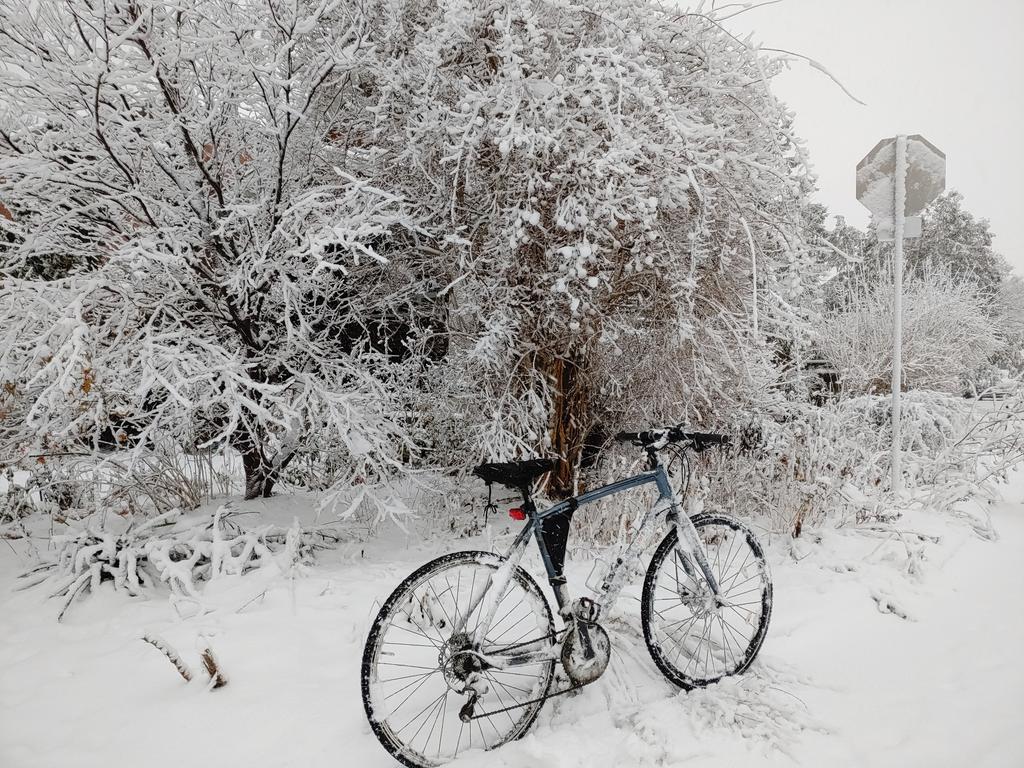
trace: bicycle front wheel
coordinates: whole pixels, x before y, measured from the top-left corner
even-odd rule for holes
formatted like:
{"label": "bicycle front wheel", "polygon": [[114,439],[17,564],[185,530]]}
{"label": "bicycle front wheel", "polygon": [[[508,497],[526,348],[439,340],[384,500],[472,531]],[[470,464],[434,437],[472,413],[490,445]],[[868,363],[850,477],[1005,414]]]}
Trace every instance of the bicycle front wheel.
{"label": "bicycle front wheel", "polygon": [[[470,749],[491,749],[524,735],[540,711],[554,675],[555,653],[552,658],[502,669],[481,662],[481,655],[550,649],[555,643],[555,628],[551,611],[537,583],[523,568],[515,568],[479,649],[472,644],[490,579],[505,560],[495,554],[484,552],[458,552],[431,561],[410,575],[387,599],[372,626],[364,650],[362,668],[362,697],[371,728],[387,751],[400,762],[415,768],[444,764]],[[474,718],[465,723],[460,716],[470,697]]]}
{"label": "bicycle front wheel", "polygon": [[667,678],[685,689],[706,686],[727,676],[744,672],[754,660],[766,635],[772,607],[772,587],[769,568],[760,545],[751,530],[733,518],[718,514],[700,514],[692,519],[712,573],[719,585],[719,596],[713,595],[698,566],[683,555],[677,545],[677,532],[674,527],[657,548],[648,569],[643,587],[641,612],[645,640],[653,660]]}

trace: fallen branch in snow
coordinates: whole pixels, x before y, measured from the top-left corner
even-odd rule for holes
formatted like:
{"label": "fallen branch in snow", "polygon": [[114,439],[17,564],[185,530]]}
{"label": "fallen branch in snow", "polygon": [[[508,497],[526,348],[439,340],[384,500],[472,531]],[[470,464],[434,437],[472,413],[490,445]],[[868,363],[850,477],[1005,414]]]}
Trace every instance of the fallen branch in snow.
{"label": "fallen branch in snow", "polygon": [[205,669],[211,680],[213,690],[227,685],[227,678],[223,674],[215,657],[211,648],[206,648],[201,655],[201,659]]}
{"label": "fallen branch in snow", "polygon": [[147,634],[142,637],[143,641],[152,645],[164,655],[173,665],[186,682],[190,682],[193,677],[193,673],[191,669],[184,661],[179,654],[160,637]]}
{"label": "fallen branch in snow", "polygon": [[[172,664],[186,682],[191,682],[194,676],[192,669],[173,648],[162,638],[155,635],[147,634],[142,637],[143,641],[157,648]],[[211,689],[216,689],[226,686],[228,682],[211,648],[206,647],[201,654],[201,662],[211,681]]]}
{"label": "fallen branch in snow", "polygon": [[238,608],[236,609],[235,613],[240,613],[247,607],[258,600],[262,600],[266,595],[266,590],[264,589],[250,598]]}

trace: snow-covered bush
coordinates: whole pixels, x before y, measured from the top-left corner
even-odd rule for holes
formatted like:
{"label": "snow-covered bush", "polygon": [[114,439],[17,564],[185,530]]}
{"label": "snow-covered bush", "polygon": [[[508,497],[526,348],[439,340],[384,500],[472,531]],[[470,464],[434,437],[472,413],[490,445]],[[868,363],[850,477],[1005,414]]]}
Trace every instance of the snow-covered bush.
{"label": "snow-covered bush", "polygon": [[898,502],[891,495],[891,399],[887,396],[862,396],[820,406],[793,404],[751,425],[738,450],[723,454],[706,453],[696,474],[709,504],[730,509],[776,532],[798,536],[805,527],[827,524],[842,525],[890,516],[910,499],[950,512],[954,503],[966,497],[991,497],[1007,468],[1024,457],[1024,442],[1018,437],[1024,429],[1024,405],[1018,397],[991,405],[945,394],[915,390],[904,394],[902,438],[904,486],[908,497]]}
{"label": "snow-covered bush", "polygon": [[987,378],[978,375],[974,388],[978,391],[998,383],[1008,375],[1018,378],[1024,374],[1024,279],[1017,275],[1009,275],[1000,285],[988,307],[1002,342],[992,359]]}
{"label": "snow-covered bush", "polygon": [[570,491],[583,446],[591,434],[672,411],[675,420],[719,420],[739,392],[764,392],[780,380],[779,358],[799,354],[806,323],[800,304],[809,264],[801,233],[802,204],[812,184],[791,117],[767,87],[780,63],[739,42],[708,17],[625,0],[572,4],[520,0],[314,4],[204,0],[181,9],[149,0],[106,7],[81,0],[52,5],[0,0],[9,45],[0,50],[0,85],[10,96],[0,107],[0,194],[14,217],[0,220],[9,240],[0,251],[0,374],[6,434],[25,453],[94,445],[111,425],[126,424],[129,448],[160,432],[182,444],[231,445],[243,455],[248,496],[265,495],[296,455],[329,451],[319,473],[343,484],[389,478],[408,466],[448,466],[546,451],[564,458],[551,490]]}
{"label": "snow-covered bush", "polygon": [[[1002,344],[997,328],[986,309],[986,303],[972,283],[940,272],[930,272],[904,282],[902,350],[904,389],[924,389],[959,393],[967,376],[984,365]],[[843,392],[850,395],[891,391],[893,346],[894,298],[891,286],[873,282],[854,292],[847,304],[825,318],[816,345],[819,354],[836,372]]]}
{"label": "snow-covered bush", "polygon": [[[124,424],[125,448],[143,448],[156,435],[181,444],[230,445],[243,456],[247,496],[269,495],[280,473],[312,433],[329,432],[338,455],[348,458],[347,477],[380,478],[400,469],[408,437],[395,416],[416,364],[418,339],[430,331],[412,315],[431,271],[415,249],[422,232],[408,202],[361,179],[359,161],[369,150],[375,80],[382,64],[374,38],[375,9],[354,3],[319,4],[204,0],[180,8],[149,0],[105,5],[79,0],[59,4],[1,1],[5,44],[0,47],[0,194],[14,218],[0,217],[0,413],[0,441],[21,456],[96,449],[108,431]],[[400,330],[406,344],[391,343]]]}
{"label": "snow-covered bush", "polygon": [[19,517],[34,513],[50,516],[52,524],[60,525],[98,515],[104,518],[140,516],[144,518],[174,510],[194,510],[203,500],[223,492],[223,475],[202,457],[183,455],[171,441],[152,442],[145,450],[129,452],[91,452],[80,446],[79,450],[43,455],[29,455],[7,468],[0,468],[0,476],[9,478],[6,483],[0,480],[0,523],[4,520],[5,510],[17,511]]}
{"label": "snow-covered bush", "polygon": [[[968,516],[958,501],[995,498],[1008,469],[1024,459],[1024,397],[1020,393],[996,402],[973,401],[949,394],[915,390],[904,394],[902,432],[904,497],[896,500],[891,493],[891,397],[865,396],[829,402],[822,406],[796,402],[781,402],[730,428],[734,446],[727,450],[714,449],[691,457],[692,495],[707,508],[729,511],[766,532],[795,537],[819,526],[843,526],[892,520],[906,504],[918,504],[949,514]],[[573,518],[572,545],[585,550],[630,538],[634,524],[654,500],[652,493],[619,495],[580,510]],[[592,478],[597,485],[641,471],[645,459],[634,447],[615,447],[605,452]],[[682,488],[687,473],[678,455],[667,449],[661,455],[675,487]],[[981,535],[992,535],[983,513],[968,520]]]}
{"label": "snow-covered bush", "polygon": [[[446,360],[424,385],[419,404],[429,416],[428,446],[464,465],[481,456],[499,459],[545,451],[565,459],[548,488],[556,494],[570,491],[583,446],[596,431],[650,422],[671,410],[674,420],[721,418],[737,390],[765,390],[777,381],[776,345],[798,346],[804,318],[798,307],[809,258],[801,239],[801,203],[812,185],[786,109],[772,98],[767,81],[780,65],[742,44],[702,14],[679,14],[652,3],[606,0],[581,4],[509,0],[502,2],[400,2],[381,21],[383,47],[399,62],[375,83],[376,185],[424,202],[436,240],[445,243],[450,344]],[[759,332],[751,333],[753,314],[759,314]],[[756,305],[752,263],[757,258]]]}
{"label": "snow-covered bush", "polygon": [[24,575],[23,588],[45,583],[52,596],[62,598],[63,605],[57,620],[62,618],[75,599],[97,590],[105,582],[112,582],[113,588],[134,596],[159,583],[165,584],[174,596],[200,601],[199,583],[224,575],[241,575],[255,568],[276,562],[275,553],[280,552],[287,562],[278,565],[285,571],[310,558],[333,535],[323,530],[304,530],[296,524],[288,530],[265,524],[248,531],[233,519],[234,510],[222,505],[210,518],[184,517],[179,510],[172,510],[140,523],[96,515],[85,520],[77,530],[52,537],[57,550],[55,558],[42,563]]}

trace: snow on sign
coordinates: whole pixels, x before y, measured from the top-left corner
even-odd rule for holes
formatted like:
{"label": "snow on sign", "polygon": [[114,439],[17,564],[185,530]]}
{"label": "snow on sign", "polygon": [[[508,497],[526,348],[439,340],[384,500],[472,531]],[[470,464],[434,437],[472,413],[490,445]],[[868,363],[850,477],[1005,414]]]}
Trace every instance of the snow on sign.
{"label": "snow on sign", "polygon": [[[894,203],[896,190],[897,136],[881,140],[858,164],[856,171],[856,197],[872,214],[877,233],[881,240],[893,240],[895,231]],[[920,236],[920,219],[915,217],[945,189],[945,154],[920,135],[906,136],[905,189],[904,215],[906,219],[904,237]]]}

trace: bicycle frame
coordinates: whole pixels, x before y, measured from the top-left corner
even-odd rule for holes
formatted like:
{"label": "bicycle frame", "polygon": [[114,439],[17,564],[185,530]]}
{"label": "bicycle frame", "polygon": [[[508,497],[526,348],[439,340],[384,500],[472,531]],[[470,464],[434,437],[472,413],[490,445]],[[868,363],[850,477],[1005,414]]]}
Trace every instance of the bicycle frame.
{"label": "bicycle frame", "polygon": [[[599,611],[614,603],[626,582],[621,573],[624,565],[639,557],[644,531],[666,511],[668,524],[676,525],[681,564],[691,577],[697,578],[690,564],[695,562],[714,596],[719,596],[720,589],[712,573],[694,527],[688,516],[679,514],[684,499],[673,495],[665,467],[655,461],[653,467],[639,474],[561,501],[546,509],[538,510],[527,495],[523,508],[530,518],[505,555],[506,560],[491,576],[480,596],[472,602],[456,631],[464,631],[467,618],[483,603],[480,621],[474,632],[473,644],[477,649],[481,646],[514,571],[523,558],[531,533],[535,538],[563,620],[573,621],[572,602],[563,570],[566,542],[570,518],[579,507],[612,495],[655,483],[659,495],[640,523],[637,534],[606,574],[595,602]],[[533,663],[551,658],[559,652],[548,647],[534,652],[528,643],[516,647],[522,650],[514,655],[476,653],[491,666],[501,668]]]}

